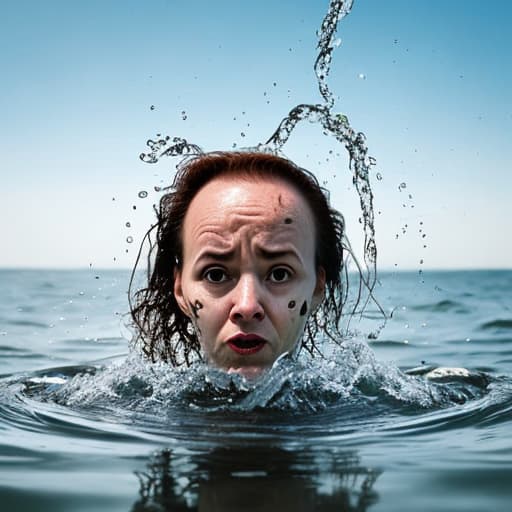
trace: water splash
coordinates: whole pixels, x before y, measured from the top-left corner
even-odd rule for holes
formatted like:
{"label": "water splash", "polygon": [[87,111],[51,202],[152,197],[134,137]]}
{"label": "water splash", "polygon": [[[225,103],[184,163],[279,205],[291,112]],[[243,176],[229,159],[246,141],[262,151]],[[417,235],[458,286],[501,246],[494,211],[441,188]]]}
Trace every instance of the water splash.
{"label": "water splash", "polygon": [[[346,115],[334,111],[334,96],[326,82],[330,72],[333,51],[340,46],[341,40],[336,35],[339,22],[351,11],[353,0],[331,0],[325,17],[318,32],[318,55],[315,61],[314,68],[318,83],[318,88],[323,101],[317,104],[300,104],[291,109],[287,116],[283,118],[277,128],[267,141],[244,149],[248,150],[281,154],[284,146],[297,126],[304,121],[319,124],[324,133],[333,137],[347,149],[349,156],[349,168],[352,172],[354,185],[359,197],[364,238],[363,249],[364,269],[358,264],[347,239],[346,244],[347,253],[351,255],[361,275],[358,294],[352,309],[351,315],[355,313],[360,303],[364,306],[357,311],[362,314],[369,302],[373,302],[377,306],[381,319],[387,317],[373,296],[377,272],[377,248],[375,238],[373,195],[370,183],[370,171],[377,161],[368,154],[365,135],[352,128]],[[179,137],[160,137],[155,140],[148,140],[147,145],[151,150],[147,153],[143,153],[139,156],[145,163],[156,163],[164,156],[182,156],[199,155],[203,152],[199,146]],[[366,298],[362,300],[363,284],[367,293]],[[245,132],[240,135],[245,138]]]}
{"label": "water splash", "polygon": [[166,363],[160,362],[149,365],[143,357],[134,352],[123,361],[103,368],[81,367],[76,375],[72,376],[61,369],[55,372],[47,371],[42,375],[35,375],[25,381],[25,393],[45,401],[55,402],[73,408],[91,408],[106,407],[159,415],[168,408],[183,407],[203,412],[225,410],[247,412],[263,409],[281,411],[317,412],[334,407],[351,407],[362,416],[415,411],[448,407],[485,395],[490,379],[484,374],[458,369],[452,371],[427,367],[415,369],[408,374],[389,364],[378,362],[373,352],[366,343],[352,340],[333,348],[328,361],[321,359],[280,357],[270,370],[258,379],[250,381],[237,374],[230,374],[199,363],[184,369],[171,367]]}

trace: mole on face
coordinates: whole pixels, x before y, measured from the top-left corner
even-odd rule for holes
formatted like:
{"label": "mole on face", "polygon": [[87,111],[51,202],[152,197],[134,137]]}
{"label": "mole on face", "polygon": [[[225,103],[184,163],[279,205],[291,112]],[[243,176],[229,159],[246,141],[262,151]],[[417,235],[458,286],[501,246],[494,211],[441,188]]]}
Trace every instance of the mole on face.
{"label": "mole on face", "polygon": [[287,224],[291,224],[293,222],[291,218],[285,218],[284,223]]}
{"label": "mole on face", "polygon": [[300,315],[303,316],[307,313],[308,308],[307,303],[305,300],[301,307],[300,311]]}
{"label": "mole on face", "polygon": [[296,302],[292,300],[292,302],[291,300],[288,304],[288,308],[291,309],[295,308],[296,304]]}
{"label": "mole on face", "polygon": [[198,311],[202,309],[203,307],[202,303],[197,300],[196,300],[194,304],[190,303],[189,304],[191,309],[193,313],[195,318],[198,318],[199,316]]}

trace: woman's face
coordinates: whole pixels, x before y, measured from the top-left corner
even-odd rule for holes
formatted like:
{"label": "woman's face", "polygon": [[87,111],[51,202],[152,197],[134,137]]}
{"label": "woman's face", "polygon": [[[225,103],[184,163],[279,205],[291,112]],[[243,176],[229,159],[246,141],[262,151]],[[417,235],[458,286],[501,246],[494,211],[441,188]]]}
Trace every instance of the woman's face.
{"label": "woman's face", "polygon": [[183,225],[183,261],[181,269],[176,272],[174,291],[180,308],[192,320],[207,362],[217,367],[249,377],[258,375],[283,353],[293,351],[301,337],[307,318],[323,297],[325,274],[322,268],[315,267],[315,227],[312,212],[302,195],[290,184],[275,178],[250,180],[234,177],[220,177],[211,181],[198,192],[189,206]]}

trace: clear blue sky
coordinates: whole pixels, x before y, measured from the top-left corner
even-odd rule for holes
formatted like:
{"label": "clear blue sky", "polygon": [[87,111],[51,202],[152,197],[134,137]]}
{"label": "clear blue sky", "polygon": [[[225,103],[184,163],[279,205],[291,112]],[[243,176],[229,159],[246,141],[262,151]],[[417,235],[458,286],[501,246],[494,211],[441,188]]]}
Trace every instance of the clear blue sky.
{"label": "clear blue sky", "polygon": [[[170,182],[172,175],[171,161],[152,166],[138,161],[147,139],[159,133],[185,137],[209,150],[255,145],[268,137],[293,105],[320,101],[312,66],[316,55],[316,32],[328,7],[328,0],[313,0],[240,2],[232,0],[186,2],[182,0],[47,1],[21,0],[3,3],[0,24],[0,147],[2,151],[0,221],[1,239],[0,266],[64,267],[131,267],[142,234],[152,220],[151,204],[159,199],[152,187]],[[437,268],[512,267],[510,209],[512,186],[510,148],[512,141],[512,3],[507,1],[356,0],[351,14],[340,23],[338,34],[343,44],[335,51],[329,83],[337,99],[337,109],[348,116],[353,127],[366,133],[370,154],[375,157],[382,180],[373,179],[380,268]],[[328,141],[315,124],[299,129],[284,152],[328,182],[335,206],[345,213],[353,245],[360,247],[357,198],[352,188],[344,151]],[[343,154],[341,159],[325,161],[330,148]],[[144,200],[137,196],[141,189],[150,193]]]}

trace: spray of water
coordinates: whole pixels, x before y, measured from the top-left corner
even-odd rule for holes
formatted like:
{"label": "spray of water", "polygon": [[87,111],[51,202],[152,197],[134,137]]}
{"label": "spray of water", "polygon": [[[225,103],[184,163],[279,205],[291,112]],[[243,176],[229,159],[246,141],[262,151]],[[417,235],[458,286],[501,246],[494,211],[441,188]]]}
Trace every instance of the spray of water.
{"label": "spray of water", "polygon": [[[345,238],[345,249],[357,267],[360,277],[358,285],[358,291],[355,295],[349,317],[358,312],[362,314],[370,301],[374,303],[382,320],[386,316],[373,296],[373,290],[376,283],[377,253],[374,222],[373,195],[370,183],[370,171],[376,160],[369,156],[364,133],[356,131],[352,128],[346,115],[334,111],[334,97],[327,82],[330,71],[333,51],[340,45],[340,39],[336,39],[338,24],[352,9],[353,0],[331,0],[327,13],[318,32],[318,53],[314,67],[322,102],[317,104],[299,104],[290,110],[267,141],[245,149],[253,151],[266,152],[279,155],[295,129],[302,121],[319,124],[325,134],[333,137],[346,148],[349,154],[349,168],[352,172],[354,185],[359,197],[364,234],[364,242],[363,253],[364,265],[360,265],[354,255],[349,242]],[[156,163],[163,157],[185,157],[203,154],[199,146],[179,137],[160,137],[146,141],[150,151],[139,156],[143,161],[149,163]],[[373,332],[372,337],[378,336]]]}

